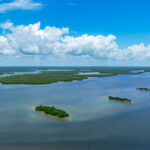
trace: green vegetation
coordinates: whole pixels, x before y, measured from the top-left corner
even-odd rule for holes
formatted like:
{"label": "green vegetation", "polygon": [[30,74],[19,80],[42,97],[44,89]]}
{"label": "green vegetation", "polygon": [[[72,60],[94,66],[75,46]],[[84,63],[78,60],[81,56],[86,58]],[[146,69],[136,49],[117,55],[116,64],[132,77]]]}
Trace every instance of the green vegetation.
{"label": "green vegetation", "polygon": [[48,114],[62,118],[69,117],[69,114],[64,111],[65,110],[56,109],[56,108],[52,106],[53,107],[45,106],[39,105],[41,106],[36,106],[35,110],[37,111],[41,111],[47,114]]}
{"label": "green vegetation", "polygon": [[46,71],[41,73],[35,74],[31,74],[19,75],[15,75],[3,77],[0,78],[0,82],[4,84],[47,84],[54,83],[60,81],[67,81],[80,80],[87,79],[89,77],[96,77],[111,76],[109,75],[77,75],[78,72],[76,71]]}
{"label": "green vegetation", "polygon": [[13,74],[15,72],[28,72],[33,71],[36,69],[29,67],[0,67],[0,75],[7,74]]}
{"label": "green vegetation", "polygon": [[146,91],[150,91],[150,89],[148,88],[136,88],[136,90],[141,90]]}
{"label": "green vegetation", "polygon": [[[17,72],[27,72],[37,70],[42,70],[44,71],[40,73],[36,74],[12,75],[13,76],[0,77],[0,83],[7,84],[47,84],[54,83],[60,81],[66,81],[81,80],[86,79],[89,77],[98,77],[113,76],[119,74],[136,74],[131,71],[136,70],[143,70],[146,72],[150,72],[150,67],[0,67],[0,74],[10,73]],[[80,72],[99,72],[102,74],[92,75],[76,75]],[[47,70],[49,69],[71,69],[74,71],[45,71],[43,70]],[[138,74],[139,74],[139,72],[135,73]]]}
{"label": "green vegetation", "polygon": [[128,98],[123,98],[110,96],[107,98],[110,100],[114,100],[118,101],[131,103],[131,100],[127,99]]}

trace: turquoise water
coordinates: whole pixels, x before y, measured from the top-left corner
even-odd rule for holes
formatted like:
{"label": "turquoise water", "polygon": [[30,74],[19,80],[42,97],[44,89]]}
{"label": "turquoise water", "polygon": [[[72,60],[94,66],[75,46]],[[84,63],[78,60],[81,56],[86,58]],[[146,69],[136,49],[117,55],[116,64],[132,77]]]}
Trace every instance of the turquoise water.
{"label": "turquoise water", "polygon": [[[88,150],[86,149],[95,150],[150,150],[150,128],[150,92],[134,90],[138,87],[145,87],[150,88],[150,73],[142,73],[144,74],[124,75],[120,75],[109,77],[95,78],[91,78],[81,81],[65,82],[61,82],[45,85],[6,85],[0,84],[0,140],[0,149],[12,150],[21,149],[36,149],[69,150]],[[65,110],[70,114],[70,118],[67,120],[60,120],[56,118],[47,116],[42,113],[34,111],[34,107],[41,104],[42,105],[51,105]],[[113,96],[126,97],[133,100],[132,104],[110,101],[106,98],[110,95]]]}

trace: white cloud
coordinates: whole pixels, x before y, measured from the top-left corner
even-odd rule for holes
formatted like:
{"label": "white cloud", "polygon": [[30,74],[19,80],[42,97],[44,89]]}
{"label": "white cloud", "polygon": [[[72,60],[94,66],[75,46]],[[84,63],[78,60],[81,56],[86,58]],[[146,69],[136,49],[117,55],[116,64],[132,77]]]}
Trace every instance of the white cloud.
{"label": "white cloud", "polygon": [[0,28],[5,29],[3,30],[10,29],[12,26],[13,28],[13,23],[9,21],[6,22],[1,24],[0,23]]}
{"label": "white cloud", "polygon": [[31,10],[40,8],[42,5],[41,3],[36,3],[31,0],[13,0],[12,2],[8,3],[4,3],[0,4],[0,12],[3,13],[7,11],[19,9],[26,10]]}
{"label": "white cloud", "polygon": [[112,35],[105,36],[101,35],[94,36],[85,34],[77,37],[71,36],[69,34],[69,28],[59,28],[47,26],[43,29],[40,28],[40,22],[34,24],[30,24],[26,26],[23,25],[15,26],[9,21],[0,25],[0,27],[3,31],[3,33],[0,37],[0,54],[3,55],[36,55],[61,56],[59,57],[68,56],[81,56],[85,58],[88,57],[99,59],[118,60],[131,60],[135,59],[139,60],[141,59],[150,58],[150,45],[146,46],[143,44],[137,45],[133,45],[124,49],[119,49],[117,43],[115,42],[116,36]]}
{"label": "white cloud", "polygon": [[117,38],[116,37],[112,35],[106,36],[106,37],[102,35],[94,36],[89,36],[86,34],[83,35],[75,38],[76,37],[67,36],[64,38],[62,40],[64,47],[64,51],[65,49],[66,53],[73,55],[89,55],[95,57],[102,58],[111,57],[111,55],[114,55],[115,57],[117,50],[118,52],[118,48],[115,42],[113,41]]}

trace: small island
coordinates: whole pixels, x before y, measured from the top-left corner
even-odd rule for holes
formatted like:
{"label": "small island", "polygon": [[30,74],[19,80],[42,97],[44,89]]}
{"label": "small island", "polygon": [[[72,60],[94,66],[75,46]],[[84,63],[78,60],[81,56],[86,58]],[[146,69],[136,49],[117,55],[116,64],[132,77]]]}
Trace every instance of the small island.
{"label": "small island", "polygon": [[149,91],[150,91],[150,89],[148,88],[136,88],[136,90]]}
{"label": "small island", "polygon": [[45,106],[39,105],[41,106],[36,106],[35,110],[38,111],[44,112],[44,113],[59,117],[60,118],[62,118],[69,117],[69,114],[63,110],[57,109],[55,107],[51,106],[52,107],[46,106]]}
{"label": "small island", "polygon": [[117,97],[109,96],[108,99],[110,100],[114,100],[118,101],[131,103],[131,100],[130,99]]}

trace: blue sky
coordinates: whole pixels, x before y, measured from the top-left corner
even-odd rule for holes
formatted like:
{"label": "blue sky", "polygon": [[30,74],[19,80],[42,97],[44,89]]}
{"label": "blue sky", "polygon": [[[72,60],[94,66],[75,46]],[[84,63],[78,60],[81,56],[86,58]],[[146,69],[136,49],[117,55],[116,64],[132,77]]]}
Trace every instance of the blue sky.
{"label": "blue sky", "polygon": [[[149,10],[150,1],[146,0],[72,0],[1,0],[0,3],[0,48],[0,66],[7,65],[63,65],[96,65],[100,66],[107,65],[109,66],[114,65],[148,65],[150,58],[150,8]],[[45,29],[47,25],[50,29]]]}

